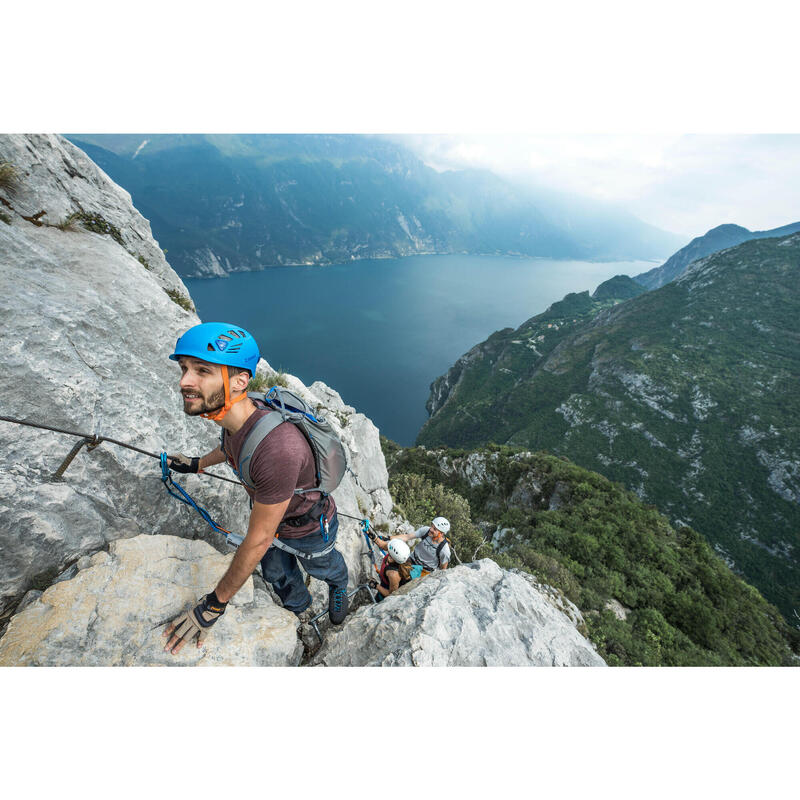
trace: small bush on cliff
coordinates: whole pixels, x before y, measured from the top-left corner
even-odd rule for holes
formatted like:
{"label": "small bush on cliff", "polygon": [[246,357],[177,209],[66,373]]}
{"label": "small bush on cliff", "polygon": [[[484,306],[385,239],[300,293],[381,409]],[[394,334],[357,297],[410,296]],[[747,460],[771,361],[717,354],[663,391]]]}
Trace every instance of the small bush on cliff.
{"label": "small bush on cliff", "polygon": [[15,193],[19,187],[20,181],[18,170],[11,162],[2,161],[0,164],[0,190],[10,195]]}
{"label": "small bush on cliff", "polygon": [[194,312],[195,308],[190,299],[178,291],[170,289],[164,289],[165,293],[169,296],[171,300],[185,310],[190,312]]}
{"label": "small bush on cliff", "polygon": [[92,232],[110,236],[118,243],[122,245],[123,241],[121,233],[119,229],[100,215],[79,211],[70,216],[83,227]]}
{"label": "small bush on cliff", "polygon": [[154,269],[145,258],[141,255],[136,255],[131,252],[131,255],[134,255],[137,260],[144,266],[146,270],[151,271]]}
{"label": "small bush on cliff", "polygon": [[281,370],[275,372],[270,371],[262,375],[255,375],[250,381],[247,388],[247,392],[258,392],[262,393],[267,391],[274,386],[288,387],[288,383],[285,371]]}
{"label": "small bush on cliff", "polygon": [[82,227],[79,213],[72,213],[53,226],[64,232],[77,232]]}

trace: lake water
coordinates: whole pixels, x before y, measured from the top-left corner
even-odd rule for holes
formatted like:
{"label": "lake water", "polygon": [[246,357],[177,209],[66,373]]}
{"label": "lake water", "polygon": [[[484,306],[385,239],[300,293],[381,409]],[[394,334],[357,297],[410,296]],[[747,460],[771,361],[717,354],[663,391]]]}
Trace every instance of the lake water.
{"label": "lake water", "polygon": [[368,415],[386,436],[405,446],[412,444],[427,415],[425,408],[431,382],[445,372],[462,354],[500,328],[516,327],[570,292],[592,291],[603,281],[618,274],[636,275],[658,265],[653,262],[591,262],[483,256],[449,255],[359,261],[324,267],[289,267],[237,274],[221,279],[190,279],[185,280],[202,320],[232,322],[249,330],[256,338],[263,356],[275,370],[280,368],[300,378],[306,385],[320,379],[340,393],[345,403]]}

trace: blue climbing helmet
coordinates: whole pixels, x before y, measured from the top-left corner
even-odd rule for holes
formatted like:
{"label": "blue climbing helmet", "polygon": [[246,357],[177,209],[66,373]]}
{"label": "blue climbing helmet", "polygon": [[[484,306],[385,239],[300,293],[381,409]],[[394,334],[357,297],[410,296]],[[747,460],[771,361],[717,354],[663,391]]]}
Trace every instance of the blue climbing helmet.
{"label": "blue climbing helmet", "polygon": [[233,366],[249,371],[251,376],[255,374],[260,355],[255,339],[245,330],[237,326],[225,323],[211,322],[195,325],[178,338],[174,352],[168,357],[176,362],[182,355],[192,357],[216,364]]}

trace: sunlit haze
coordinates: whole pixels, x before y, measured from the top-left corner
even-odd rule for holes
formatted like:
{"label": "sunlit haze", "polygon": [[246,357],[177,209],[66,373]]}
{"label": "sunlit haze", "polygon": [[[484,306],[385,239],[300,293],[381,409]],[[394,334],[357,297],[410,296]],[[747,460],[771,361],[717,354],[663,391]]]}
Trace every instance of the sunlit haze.
{"label": "sunlit haze", "polygon": [[754,230],[769,229],[800,220],[800,135],[578,135],[408,135],[393,137],[410,147],[429,165],[437,170],[483,168],[509,179],[567,193],[573,193],[618,204],[649,224],[693,238],[722,223],[735,223]]}

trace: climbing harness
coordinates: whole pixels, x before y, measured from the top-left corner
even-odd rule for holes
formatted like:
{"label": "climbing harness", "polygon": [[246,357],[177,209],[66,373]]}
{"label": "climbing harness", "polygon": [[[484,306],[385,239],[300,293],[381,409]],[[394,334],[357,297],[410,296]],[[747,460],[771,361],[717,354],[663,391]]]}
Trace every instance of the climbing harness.
{"label": "climbing harness", "polygon": [[[168,493],[183,503],[194,509],[214,530],[224,535],[227,543],[230,547],[239,548],[245,537],[230,531],[217,524],[206,510],[196,502],[186,490],[173,480],[170,468],[167,464],[167,454],[162,451],[161,456],[162,481]],[[301,559],[308,560],[321,557],[331,552],[335,546],[335,540],[322,550],[312,553],[303,553],[287,545],[276,536],[273,540],[272,545]]]}

